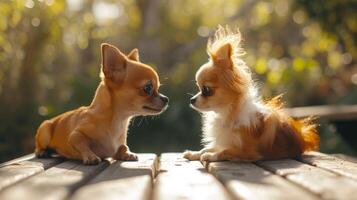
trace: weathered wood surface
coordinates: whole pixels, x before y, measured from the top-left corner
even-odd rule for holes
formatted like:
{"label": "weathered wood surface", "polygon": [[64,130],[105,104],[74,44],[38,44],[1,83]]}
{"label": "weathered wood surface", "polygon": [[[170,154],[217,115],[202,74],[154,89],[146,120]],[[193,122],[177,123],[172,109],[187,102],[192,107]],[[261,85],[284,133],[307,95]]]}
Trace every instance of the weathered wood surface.
{"label": "weathered wood surface", "polygon": [[139,154],[139,160],[134,162],[126,162],[109,160],[93,166],[87,166],[78,161],[71,161],[62,159],[37,159],[31,155],[0,164],[0,200],[22,199],[33,200],[49,199],[53,200],[108,199],[142,200],[179,199],[270,199],[274,200],[278,199],[308,199],[357,199],[357,164],[334,156],[316,152],[312,152],[302,156],[299,160],[289,159],[270,161],[260,161],[255,163],[233,162],[222,162],[202,163],[198,161],[189,161],[183,158],[181,153],[163,153],[160,159],[154,154]]}
{"label": "weathered wood surface", "polygon": [[262,167],[267,169],[293,182],[318,195],[324,199],[339,199],[343,200],[347,198],[349,199],[353,198],[357,191],[357,182],[353,180],[326,170],[322,169],[290,159],[286,159],[284,160],[270,161],[266,161],[258,162],[257,164]]}
{"label": "weathered wood surface", "polygon": [[72,200],[80,200],[84,199],[89,200],[123,199],[128,200],[149,199],[151,192],[154,177],[156,173],[157,164],[157,156],[154,154],[139,154],[139,160],[134,162],[128,162],[116,161],[99,174],[87,184],[75,192],[71,199]]}
{"label": "weathered wood surface", "polygon": [[357,163],[357,159],[351,156],[346,155],[342,154],[330,154],[333,156],[341,159],[344,160],[355,163]]}
{"label": "weathered wood surface", "polygon": [[34,158],[35,158],[35,157],[34,153],[30,154],[27,155],[23,156],[22,156],[18,158],[11,160],[8,161],[0,164],[0,168],[11,164],[20,162],[21,161],[28,160]]}
{"label": "weathered wood surface", "polygon": [[32,155],[25,156],[21,158],[10,161],[1,165],[0,170],[0,191],[9,186],[17,182],[27,178],[36,174],[40,173],[49,168],[63,161],[60,159],[38,159],[34,157],[34,155],[30,154]]}
{"label": "weathered wood surface", "polygon": [[243,199],[279,199],[283,200],[287,199],[291,200],[295,199],[299,200],[318,199],[314,195],[287,181],[283,178],[270,172],[263,169],[251,163],[239,162],[214,162],[208,164],[208,170],[216,176],[236,198]]}
{"label": "weathered wood surface", "polygon": [[38,200],[45,199],[57,200],[64,199],[74,190],[105,168],[110,162],[103,162],[98,165],[91,165],[93,166],[84,165],[78,161],[66,161],[49,169],[42,173],[32,177],[14,185],[9,187],[0,194],[0,199],[12,200],[25,199],[34,199]]}
{"label": "weathered wood surface", "polygon": [[353,179],[357,180],[357,164],[352,162],[351,162],[332,156],[317,152],[309,152],[302,156],[301,160],[304,162],[314,166],[328,170]]}
{"label": "weathered wood surface", "polygon": [[166,153],[161,155],[160,162],[160,170],[156,182],[154,186],[153,200],[179,200],[189,199],[220,200],[231,199],[229,195],[223,186],[210,174],[206,171],[202,164],[198,161],[189,161],[183,158],[181,153]]}

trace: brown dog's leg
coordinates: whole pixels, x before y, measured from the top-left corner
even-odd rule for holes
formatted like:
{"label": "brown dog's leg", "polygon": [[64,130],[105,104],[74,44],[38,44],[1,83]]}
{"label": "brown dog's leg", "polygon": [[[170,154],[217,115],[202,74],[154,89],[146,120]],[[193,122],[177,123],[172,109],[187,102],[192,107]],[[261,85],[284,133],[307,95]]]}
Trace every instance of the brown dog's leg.
{"label": "brown dog's leg", "polygon": [[130,152],[130,151],[127,145],[121,145],[118,149],[116,154],[115,155],[115,159],[119,160],[128,161],[136,161],[138,160],[138,156],[134,153]]}
{"label": "brown dog's leg", "polygon": [[90,148],[90,139],[86,136],[80,132],[76,131],[74,131],[71,135],[68,141],[69,141],[70,146],[71,145],[80,153],[84,164],[90,165],[97,164],[101,162],[101,158],[96,155]]}

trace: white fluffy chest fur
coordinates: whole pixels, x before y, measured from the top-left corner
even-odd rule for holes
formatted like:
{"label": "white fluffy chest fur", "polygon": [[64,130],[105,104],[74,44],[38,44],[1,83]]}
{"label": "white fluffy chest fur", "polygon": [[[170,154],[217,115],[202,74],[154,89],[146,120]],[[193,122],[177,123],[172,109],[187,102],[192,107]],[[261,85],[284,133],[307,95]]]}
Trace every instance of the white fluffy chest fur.
{"label": "white fluffy chest fur", "polygon": [[238,130],[241,127],[249,127],[258,123],[257,118],[257,113],[268,114],[268,108],[263,104],[258,101],[254,101],[253,99],[248,99],[247,101],[243,102],[240,106],[239,112],[233,116],[236,116],[233,120],[229,121],[226,120],[229,113],[232,112],[229,108],[224,111],[219,113],[215,112],[208,112],[203,114],[203,141],[208,148],[216,148],[217,150],[221,150],[229,148],[242,148],[242,141],[241,136]]}
{"label": "white fluffy chest fur", "polygon": [[128,128],[130,122],[130,118],[126,118],[115,117],[113,120],[109,134],[112,140],[113,145],[119,147],[119,145],[126,144],[126,140]]}
{"label": "white fluffy chest fur", "polygon": [[206,147],[209,148],[215,148],[218,150],[222,150],[228,147],[234,146],[236,147],[240,147],[241,145],[241,139],[239,133],[235,133],[230,125],[231,124],[225,124],[222,116],[219,115],[213,112],[208,112],[203,115],[203,143],[204,141]]}
{"label": "white fluffy chest fur", "polygon": [[93,149],[96,153],[98,156],[105,157],[113,156],[116,152],[118,150],[119,146],[125,144],[126,146],[126,140],[127,136],[128,126],[130,122],[130,118],[126,118],[114,117],[112,121],[106,130],[106,134],[102,134],[104,135],[97,141],[95,146]]}

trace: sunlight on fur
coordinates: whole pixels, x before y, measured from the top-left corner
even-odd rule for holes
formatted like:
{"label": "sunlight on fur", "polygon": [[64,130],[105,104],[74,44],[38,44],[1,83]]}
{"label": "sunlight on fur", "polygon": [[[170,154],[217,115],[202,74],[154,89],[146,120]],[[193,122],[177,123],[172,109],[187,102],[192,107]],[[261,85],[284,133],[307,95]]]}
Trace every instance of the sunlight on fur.
{"label": "sunlight on fur", "polygon": [[101,79],[91,104],[71,111],[66,112],[43,122],[38,129],[35,138],[36,147],[35,152],[36,156],[41,158],[46,157],[51,157],[53,152],[70,159],[82,160],[84,164],[98,164],[104,159],[111,157],[118,160],[132,161],[138,159],[137,155],[131,151],[127,145],[127,137],[128,127],[132,118],[138,116],[156,115],[161,113],[167,109],[169,98],[158,92],[160,85],[159,76],[155,70],[150,66],[140,62],[138,50],[134,49],[127,55],[114,46],[106,43],[102,43],[101,48],[102,61],[100,75]]}
{"label": "sunlight on fur", "polygon": [[241,58],[244,52],[241,46],[241,35],[238,29],[232,29],[226,25],[226,27],[218,26],[214,36],[208,40],[207,51],[210,57],[209,61],[200,67],[196,74],[196,81],[200,91],[191,99],[191,107],[192,107],[203,114],[203,141],[205,148],[197,152],[191,151],[184,152],[184,157],[190,160],[215,161],[222,160],[232,160],[253,161],[265,159],[276,159],[296,157],[307,151],[316,150],[319,148],[319,137],[316,130],[316,125],[312,123],[312,118],[300,119],[301,120],[294,119],[285,114],[282,109],[283,105],[280,95],[267,101],[262,101],[255,84],[251,76],[251,72],[249,68]]}

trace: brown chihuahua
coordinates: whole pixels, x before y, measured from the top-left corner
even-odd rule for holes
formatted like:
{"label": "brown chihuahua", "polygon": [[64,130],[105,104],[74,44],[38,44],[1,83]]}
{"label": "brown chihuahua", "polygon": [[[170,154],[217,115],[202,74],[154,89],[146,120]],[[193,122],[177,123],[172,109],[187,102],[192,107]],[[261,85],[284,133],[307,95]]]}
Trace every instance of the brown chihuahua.
{"label": "brown chihuahua", "polygon": [[132,153],[126,145],[128,126],[132,117],[142,115],[156,115],[161,113],[167,108],[169,99],[158,92],[160,84],[158,75],[154,69],[147,65],[140,62],[137,48],[133,50],[127,55],[123,54],[119,49],[109,44],[101,44],[102,62],[101,81],[96,91],[93,101],[89,106],[83,107],[67,112],[49,120],[44,121],[37,130],[36,139],[36,146],[35,153],[37,157],[48,157],[51,150],[66,158],[83,160],[83,164],[98,164],[103,159],[109,157],[120,160],[126,160],[133,161],[138,159],[136,154]]}

